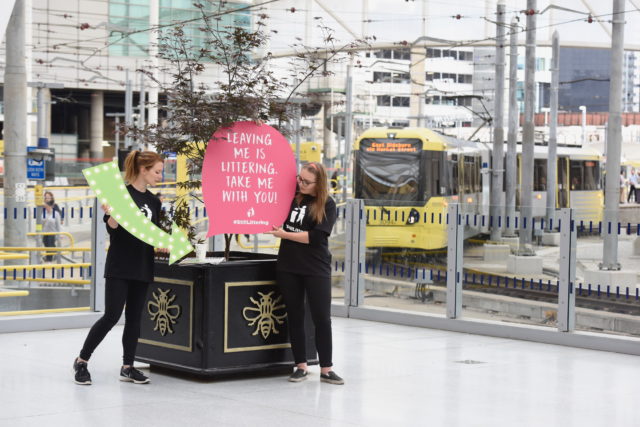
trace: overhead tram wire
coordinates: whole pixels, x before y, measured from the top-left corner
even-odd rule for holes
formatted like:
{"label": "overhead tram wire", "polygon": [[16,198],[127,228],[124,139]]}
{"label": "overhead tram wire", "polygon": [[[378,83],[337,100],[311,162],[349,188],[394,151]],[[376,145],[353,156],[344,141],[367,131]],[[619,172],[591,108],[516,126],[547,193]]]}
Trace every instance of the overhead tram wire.
{"label": "overhead tram wire", "polygon": [[[177,21],[174,21],[168,24],[164,24],[131,31],[123,32],[122,38],[116,41],[106,44],[103,48],[109,46],[114,43],[116,43],[131,35],[145,32],[161,30],[162,29],[190,23],[200,21],[205,18],[213,18],[243,11],[256,9],[268,4],[277,2],[282,0],[265,0],[260,3],[251,5],[245,7],[207,14],[205,16]],[[111,36],[107,35],[84,40],[82,42],[87,42],[103,40],[107,40]],[[71,42],[54,45],[56,46],[68,46]]]}
{"label": "overhead tram wire", "polygon": [[[164,28],[200,21],[204,17],[197,17],[183,20],[161,25],[130,31],[123,33],[122,39],[134,34],[157,30]],[[207,17],[221,16],[246,10],[250,10],[259,8],[267,4],[278,2],[279,0],[267,0],[258,4],[247,6],[243,8],[234,9],[218,13],[207,14]],[[487,38],[456,42],[452,47],[458,47],[471,46],[474,44],[491,41],[495,41],[495,37],[485,37]],[[536,30],[555,27],[585,20],[584,18],[578,18],[565,21],[536,27]],[[83,42],[99,41],[108,39],[111,36],[102,36],[84,40]],[[59,47],[68,46],[73,42],[77,42],[77,38],[72,40],[68,39],[71,41],[64,43],[58,43],[53,46]],[[598,15],[590,15],[596,19],[614,16],[613,13]],[[477,19],[490,20],[486,16],[482,16],[473,19]],[[381,20],[378,22],[393,22],[393,18],[388,20]],[[638,9],[634,9],[629,12],[640,12]],[[113,43],[117,43],[120,39],[106,45],[105,47]],[[506,13],[517,13],[522,11],[514,11]],[[361,19],[355,22],[362,22]],[[527,31],[523,29],[519,32]],[[291,21],[282,21],[286,23]],[[416,18],[420,20],[423,18]]]}
{"label": "overhead tram wire", "polygon": [[[112,45],[121,41],[134,34],[156,30],[199,21],[205,18],[201,16],[196,18],[187,19],[166,24],[124,32],[120,38],[104,44],[98,48],[86,48],[91,50],[91,54],[78,61],[78,64],[82,64],[102,50]],[[57,53],[66,53],[58,49],[65,47],[73,49],[73,53],[78,55],[78,50],[83,48],[78,45],[78,39],[76,38],[66,42],[56,43],[52,46],[34,47],[34,52],[38,52],[50,54]],[[207,17],[212,17],[221,16],[242,11],[259,9],[268,4],[275,3],[281,0],[268,0],[257,4],[246,6],[246,7],[208,14]],[[463,47],[473,47],[479,43],[495,41],[495,37],[487,37],[482,39],[470,40],[457,42],[451,41],[451,49]],[[552,28],[585,20],[583,17],[560,22],[535,27],[537,29]],[[107,35],[84,40],[81,42],[96,42],[108,40],[113,35]],[[598,15],[588,15],[597,20],[609,17],[613,17],[614,13],[609,13]],[[390,44],[394,44],[400,48],[404,45],[400,42],[391,41]],[[521,10],[515,10],[507,13],[515,13],[522,12]],[[631,12],[640,12],[639,8],[628,11]],[[38,23],[36,21],[35,25],[42,24],[46,25],[46,22]],[[101,72],[97,74],[106,78]],[[489,19],[484,16],[478,19]],[[518,32],[524,32],[524,29],[519,29]],[[105,71],[111,71],[110,67]],[[463,17],[468,20],[467,16]],[[509,31],[506,35],[510,35]],[[72,46],[75,42],[76,46]]]}

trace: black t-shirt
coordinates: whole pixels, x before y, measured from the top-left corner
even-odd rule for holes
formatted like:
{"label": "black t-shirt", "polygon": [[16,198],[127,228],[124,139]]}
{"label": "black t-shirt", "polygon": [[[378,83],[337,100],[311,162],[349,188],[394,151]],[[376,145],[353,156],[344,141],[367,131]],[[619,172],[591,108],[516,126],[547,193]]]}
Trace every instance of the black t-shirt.
{"label": "black t-shirt", "polygon": [[310,204],[314,199],[310,196],[305,195],[299,205],[294,198],[290,210],[283,227],[284,231],[291,232],[309,232],[309,244],[300,243],[286,239],[281,239],[276,270],[304,275],[331,276],[331,254],[329,250],[328,240],[336,220],[336,204],[330,196],[325,204],[325,219],[317,224],[310,213]]}
{"label": "black t-shirt", "polygon": [[[107,254],[104,278],[116,278],[140,281],[149,283],[153,281],[154,271],[154,247],[140,240],[131,234],[120,225],[114,229],[107,224],[105,225],[110,236],[110,246]],[[158,226],[161,207],[161,202],[154,194],[147,190],[143,193],[128,184],[127,188],[133,200],[146,218]],[[105,214],[104,218],[105,224],[110,216]]]}

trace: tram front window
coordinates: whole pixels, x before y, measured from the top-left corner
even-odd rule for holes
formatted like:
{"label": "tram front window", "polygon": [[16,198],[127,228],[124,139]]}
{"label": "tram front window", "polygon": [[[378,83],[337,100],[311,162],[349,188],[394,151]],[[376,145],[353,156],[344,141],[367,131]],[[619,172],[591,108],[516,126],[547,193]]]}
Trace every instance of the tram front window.
{"label": "tram front window", "polygon": [[408,202],[414,202],[419,200],[419,188],[421,141],[416,139],[365,139],[360,142],[360,150],[356,158],[356,197],[363,199]]}
{"label": "tram front window", "polygon": [[582,191],[580,190],[592,191],[599,190],[601,187],[600,182],[599,163],[595,161],[572,161],[570,163],[570,187],[572,191]]}

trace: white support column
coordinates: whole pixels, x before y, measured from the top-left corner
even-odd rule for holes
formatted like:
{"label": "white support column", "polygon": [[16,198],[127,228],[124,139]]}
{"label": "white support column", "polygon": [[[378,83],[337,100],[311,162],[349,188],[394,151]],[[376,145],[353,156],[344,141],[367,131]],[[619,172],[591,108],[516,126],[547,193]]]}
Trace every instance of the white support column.
{"label": "white support column", "polygon": [[568,208],[561,209],[560,218],[560,273],[558,291],[558,305],[557,326],[559,331],[564,332],[572,332],[575,328],[575,283],[577,234],[573,218],[573,210]]}
{"label": "white support column", "polygon": [[345,258],[345,306],[359,306],[363,304],[364,292],[364,282],[361,278],[361,270],[365,265],[365,238],[366,222],[364,206],[364,201],[359,199],[349,199],[346,204]]}
{"label": "white support column", "polygon": [[458,204],[450,204],[448,208],[448,221],[447,228],[448,236],[447,259],[447,292],[446,297],[447,317],[453,319],[461,317],[462,313],[462,288],[463,266],[463,227],[460,216]]}

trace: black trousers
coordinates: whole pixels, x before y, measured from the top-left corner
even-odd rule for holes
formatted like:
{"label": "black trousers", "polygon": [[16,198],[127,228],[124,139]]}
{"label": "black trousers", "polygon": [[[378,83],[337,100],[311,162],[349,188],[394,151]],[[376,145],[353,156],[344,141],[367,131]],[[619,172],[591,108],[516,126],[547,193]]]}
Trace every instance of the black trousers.
{"label": "black trousers", "polygon": [[[43,238],[43,245],[46,247],[55,247],[56,245],[56,235],[44,235]],[[54,256],[52,255],[45,255],[44,258],[45,261],[52,261]]]}
{"label": "black trousers", "polygon": [[292,350],[296,364],[307,362],[306,352],[305,321],[305,293],[307,298],[315,328],[315,341],[321,367],[332,367],[332,335],[330,309],[331,305],[331,277],[308,276],[277,271],[277,283],[285,301],[288,318],[289,333]]}
{"label": "black trousers", "polygon": [[89,360],[93,352],[112,328],[118,322],[126,302],[125,317],[125,324],[122,338],[123,350],[123,365],[133,365],[140,329],[142,312],[149,284],[145,282],[112,278],[107,278],[105,285],[105,314],[91,327],[80,354],[80,359]]}
{"label": "black trousers", "polygon": [[629,203],[632,196],[633,195],[635,203],[636,201],[637,203],[637,191],[634,185],[630,185],[629,191],[627,199],[627,203]]}

